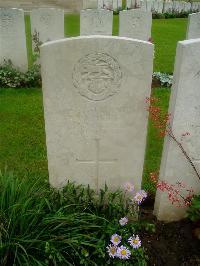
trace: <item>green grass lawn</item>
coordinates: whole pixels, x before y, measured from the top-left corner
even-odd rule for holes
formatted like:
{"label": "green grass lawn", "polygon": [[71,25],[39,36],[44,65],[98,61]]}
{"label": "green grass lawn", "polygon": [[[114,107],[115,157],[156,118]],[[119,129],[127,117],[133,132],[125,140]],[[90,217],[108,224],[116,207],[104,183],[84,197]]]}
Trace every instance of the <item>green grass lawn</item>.
{"label": "green grass lawn", "polygon": [[[42,94],[41,89],[0,89],[0,109],[1,119],[0,142],[0,169],[4,169],[6,165],[10,169],[15,171],[19,176],[41,176],[45,178],[48,176],[46,151],[45,142],[45,136],[42,101]],[[168,72],[172,72],[177,41],[183,40],[185,36],[187,19],[160,19],[158,20],[153,20],[152,35],[155,45],[155,54],[154,69],[157,71]],[[148,181],[149,173],[159,169],[163,140],[158,137],[149,122],[148,130],[147,145],[144,168],[144,187],[153,192],[153,188]],[[80,23],[79,15],[69,14],[65,16],[65,36],[78,36]],[[167,111],[170,92],[170,90],[165,88],[157,88],[152,91],[153,95],[160,98],[162,107]],[[32,57],[30,23],[30,18],[26,15],[26,29],[28,50],[29,66],[32,64]],[[118,16],[114,16],[113,36],[118,34]]]}

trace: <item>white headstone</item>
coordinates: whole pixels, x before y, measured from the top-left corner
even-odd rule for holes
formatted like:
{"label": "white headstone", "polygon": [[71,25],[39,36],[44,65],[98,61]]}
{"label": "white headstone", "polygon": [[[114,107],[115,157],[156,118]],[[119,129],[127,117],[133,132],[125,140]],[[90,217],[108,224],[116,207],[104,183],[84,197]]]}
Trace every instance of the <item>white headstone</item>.
{"label": "white headstone", "polygon": [[98,0],[98,9],[102,9],[104,6],[104,0]]}
{"label": "white headstone", "polygon": [[163,1],[159,1],[158,12],[160,14],[164,13],[163,12],[163,4],[164,2]]}
{"label": "white headstone", "polygon": [[165,2],[164,5],[164,13],[171,13],[173,9],[173,2]]}
{"label": "white headstone", "polygon": [[122,8],[122,0],[118,0],[118,9],[121,10]]}
{"label": "white headstone", "polygon": [[132,0],[126,0],[126,9],[131,9],[132,7]]}
{"label": "white headstone", "polygon": [[180,10],[180,4],[179,6],[180,2],[178,1],[174,1],[173,4],[173,11],[175,12],[179,12]]}
{"label": "white headstone", "polygon": [[118,8],[118,0],[113,0],[113,10],[117,10]]}
{"label": "white headstone", "polygon": [[187,39],[191,39],[200,38],[200,13],[193,13],[195,14],[190,14],[188,20],[187,35]]}
{"label": "white headstone", "polygon": [[139,9],[133,9],[131,10],[125,10],[120,12],[119,25],[119,36],[124,37],[128,37],[136,39],[148,41],[151,36],[151,35],[152,16],[151,12],[146,12],[142,11]]}
{"label": "white headstone", "polygon": [[140,6],[140,10],[142,11],[146,11],[146,1],[142,0],[144,1],[141,1]]}
{"label": "white headstone", "polygon": [[83,9],[97,9],[99,5],[98,0],[83,0]]}
{"label": "white headstone", "polygon": [[105,9],[112,10],[113,8],[113,0],[104,0],[104,7]]}
{"label": "white headstone", "polygon": [[[52,8],[38,8],[40,9],[35,9],[31,11],[31,17],[30,15],[31,21],[31,30],[32,38],[36,33],[39,34],[39,41],[43,43],[49,41],[60,39],[64,38],[64,10]],[[32,42],[33,50],[35,46],[35,45],[33,41]]]}
{"label": "white headstone", "polygon": [[112,35],[113,14],[113,12],[108,10],[103,9],[99,9],[97,10],[82,10],[80,13],[80,35]]}
{"label": "white headstone", "polygon": [[[179,142],[181,142],[188,154],[199,171],[200,171],[200,142],[199,138],[200,134],[200,91],[199,87],[200,81],[200,39],[192,40],[183,41],[178,43],[175,66],[174,81],[170,103],[169,113],[171,113],[173,121],[171,123],[173,132]],[[175,142],[170,137],[166,137],[162,157],[160,172],[160,180],[164,180],[173,185],[177,182],[183,182],[188,189],[193,188],[196,193],[200,191],[200,181],[195,175],[191,166],[184,156],[182,152]],[[159,220],[170,221],[178,220],[185,217],[186,213],[186,208],[178,208],[169,201],[167,194],[158,190],[156,194],[155,207],[154,212]],[[189,131],[190,135],[181,140],[182,134]]]}
{"label": "white headstone", "polygon": [[26,42],[25,27],[24,18],[24,14],[23,10],[12,8],[10,9],[0,8],[0,64],[1,64],[6,60],[11,60],[12,64],[19,69],[24,72],[28,69],[27,54]]}
{"label": "white headstone", "polygon": [[146,10],[147,12],[151,12],[152,8],[153,1],[149,0],[147,0],[146,3]]}
{"label": "white headstone", "polygon": [[128,181],[134,182],[136,189],[140,189],[142,177],[147,127],[147,115],[145,109],[145,97],[150,95],[152,75],[153,55],[153,45],[146,42],[125,38],[101,36],[89,36],[66,39],[44,44],[41,48],[41,54],[43,89],[47,151],[48,151],[48,166],[51,185],[58,188],[64,186],[68,180],[84,184],[89,184],[93,188],[98,189],[104,187],[105,183],[112,189],[118,188]]}

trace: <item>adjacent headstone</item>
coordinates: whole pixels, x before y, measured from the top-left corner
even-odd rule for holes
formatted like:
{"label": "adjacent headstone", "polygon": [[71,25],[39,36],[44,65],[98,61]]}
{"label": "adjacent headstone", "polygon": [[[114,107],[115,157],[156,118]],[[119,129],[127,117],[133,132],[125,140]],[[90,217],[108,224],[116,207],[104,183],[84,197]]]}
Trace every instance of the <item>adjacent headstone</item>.
{"label": "adjacent headstone", "polygon": [[28,69],[27,54],[26,42],[25,27],[24,18],[24,14],[23,10],[14,8],[8,9],[4,8],[0,8],[0,64],[2,64],[6,59],[6,61],[11,60],[12,64],[19,69],[24,72]]}
{"label": "adjacent headstone", "polygon": [[190,14],[189,17],[188,21],[187,34],[187,39],[191,39],[200,38],[200,13],[193,13],[195,14]]}
{"label": "adjacent headstone", "polygon": [[133,8],[132,4],[132,0],[126,0],[126,9],[130,9]]}
{"label": "adjacent headstone", "polygon": [[173,12],[179,13],[180,7],[179,3],[180,5],[180,1],[174,1],[173,4]]}
{"label": "adjacent headstone", "polygon": [[80,14],[80,34],[81,36],[86,35],[112,35],[113,14],[113,12],[108,10],[103,9],[99,9],[97,10],[82,10]]}
{"label": "adjacent headstone", "polygon": [[118,0],[113,0],[113,10],[118,10]]}
{"label": "adjacent headstone", "polygon": [[98,9],[103,9],[104,7],[104,0],[98,0]]}
{"label": "adjacent headstone", "polygon": [[148,41],[151,36],[151,35],[152,16],[151,12],[146,12],[142,11],[139,9],[133,9],[131,10],[125,10],[120,12],[119,25],[119,36],[124,37],[128,37],[136,39]]}
{"label": "adjacent headstone", "polygon": [[152,10],[152,5],[153,1],[149,0],[147,0],[146,3],[146,10],[147,12],[151,12]]}
{"label": "adjacent headstone", "polygon": [[83,0],[83,9],[97,9],[99,5],[98,0]]}
{"label": "adjacent headstone", "polygon": [[163,9],[164,13],[172,13],[173,7],[173,2],[164,2],[164,7],[163,5],[164,9],[164,11]]}
{"label": "adjacent headstone", "polygon": [[121,10],[122,10],[122,0],[118,0],[118,9]]}
{"label": "adjacent headstone", "polygon": [[36,45],[34,42],[34,37],[37,33],[39,41],[43,43],[49,41],[60,39],[64,38],[64,10],[57,9],[53,8],[38,8],[40,9],[35,9],[31,11],[31,27],[32,41],[33,51]]}
{"label": "adjacent headstone", "polygon": [[146,11],[146,0],[145,2],[144,0],[140,2],[140,10],[142,11]]}
{"label": "adjacent headstone", "polygon": [[[200,133],[200,91],[199,87],[200,81],[200,39],[191,40],[183,41],[178,43],[176,58],[174,78],[174,83],[173,85],[169,111],[172,115],[173,120],[171,123],[173,132],[179,142],[181,142],[188,154],[199,171],[200,171],[200,143],[199,139]],[[183,182],[188,189],[193,188],[196,193],[200,193],[200,183],[191,166],[184,156],[181,150],[174,141],[170,137],[166,137],[162,157],[160,172],[160,180],[166,181],[171,184],[175,184],[177,182]],[[186,213],[186,208],[178,208],[169,201],[167,193],[158,190],[156,194],[155,204],[155,208],[154,212],[159,220],[170,221],[178,220],[185,217]],[[190,135],[182,139],[182,134],[189,131]]]}
{"label": "adjacent headstone", "polygon": [[153,64],[153,45],[142,41],[125,38],[101,36],[88,36],[84,37],[71,38],[44,44],[41,48],[41,55],[43,90],[46,136],[50,182],[52,186],[59,188],[65,185],[68,180],[88,185],[97,190],[104,187],[105,183],[114,190],[123,186],[125,181],[134,182],[137,191],[141,186],[148,118],[145,109],[144,99],[150,95]]}
{"label": "adjacent headstone", "polygon": [[109,10],[113,10],[113,0],[104,0],[104,8]]}

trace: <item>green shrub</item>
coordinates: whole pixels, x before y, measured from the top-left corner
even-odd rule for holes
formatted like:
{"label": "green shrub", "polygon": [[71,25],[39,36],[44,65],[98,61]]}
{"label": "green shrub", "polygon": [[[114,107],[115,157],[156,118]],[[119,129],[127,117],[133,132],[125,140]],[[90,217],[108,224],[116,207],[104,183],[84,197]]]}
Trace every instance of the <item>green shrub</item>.
{"label": "green shrub", "polygon": [[171,87],[172,85],[173,77],[174,76],[167,73],[155,72],[153,74],[153,79],[155,79],[159,81],[161,85],[161,86],[166,87]]}
{"label": "green shrub", "polygon": [[154,12],[152,15],[153,19],[162,19],[166,18],[164,19],[179,18],[187,18],[188,16],[191,12],[186,12],[184,11],[180,12],[176,12],[172,11],[174,12],[170,12],[160,13]]}
{"label": "green shrub", "polygon": [[27,88],[40,87],[41,85],[40,65],[34,65],[25,73],[24,73],[17,69],[13,66],[11,61],[9,60],[4,63],[5,64],[0,65],[0,88],[21,88],[25,87]]}
{"label": "green shrub", "polygon": [[[27,178],[17,178],[12,174],[6,173],[0,175],[0,265],[9,266],[28,265],[32,266],[37,265],[108,265],[146,265],[143,247],[134,252],[134,257],[127,262],[120,262],[116,264],[114,260],[110,259],[106,253],[106,249],[111,235],[121,230],[118,220],[128,212],[128,207],[122,200],[124,196],[123,192],[118,191],[111,193],[106,189],[101,191],[99,195],[89,188],[68,183],[61,193],[51,188],[44,181]],[[136,233],[147,225],[136,222],[131,222],[127,227],[127,231],[131,234]]]}
{"label": "green shrub", "polygon": [[196,195],[192,200],[190,207],[189,205],[188,214],[188,218],[192,220],[193,221],[197,221],[199,220],[200,222],[200,195]]}

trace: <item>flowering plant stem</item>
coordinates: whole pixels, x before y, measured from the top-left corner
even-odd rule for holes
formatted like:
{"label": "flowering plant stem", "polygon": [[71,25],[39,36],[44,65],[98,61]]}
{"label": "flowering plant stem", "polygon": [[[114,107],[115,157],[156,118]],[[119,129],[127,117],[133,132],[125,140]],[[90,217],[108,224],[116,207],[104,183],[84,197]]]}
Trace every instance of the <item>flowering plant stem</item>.
{"label": "flowering plant stem", "polygon": [[169,132],[168,130],[168,135],[173,139],[180,149],[185,157],[188,161],[192,167],[195,173],[199,180],[200,180],[200,175],[198,171],[197,170],[197,169],[192,161],[192,160],[186,151],[181,143],[181,141],[180,143],[174,135],[170,125],[167,125],[168,128],[170,128]]}

